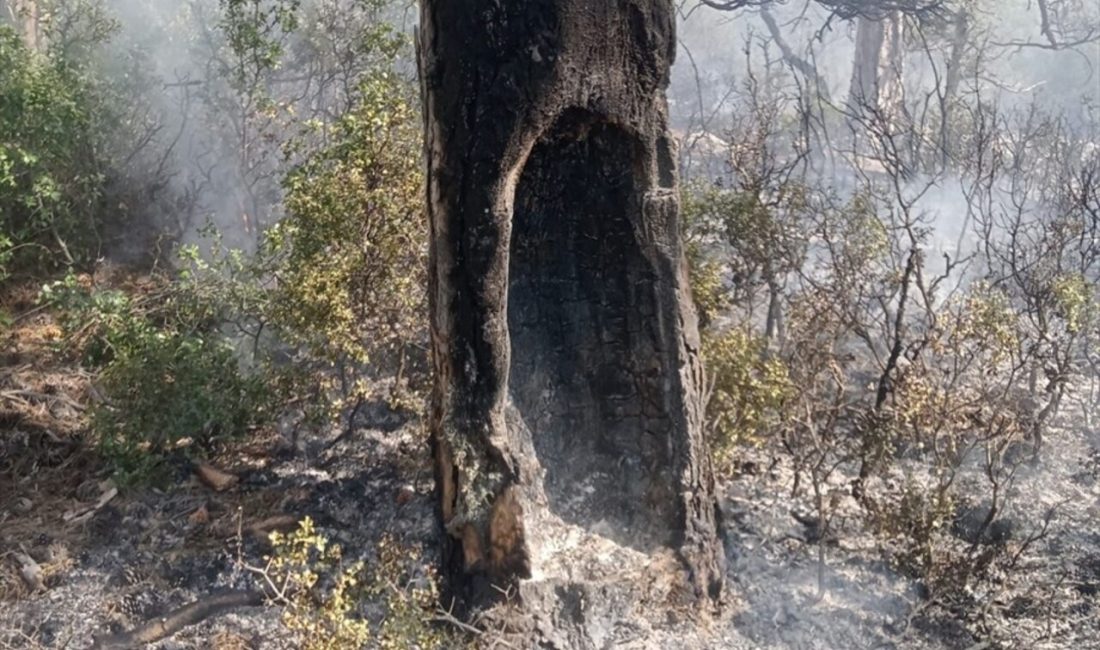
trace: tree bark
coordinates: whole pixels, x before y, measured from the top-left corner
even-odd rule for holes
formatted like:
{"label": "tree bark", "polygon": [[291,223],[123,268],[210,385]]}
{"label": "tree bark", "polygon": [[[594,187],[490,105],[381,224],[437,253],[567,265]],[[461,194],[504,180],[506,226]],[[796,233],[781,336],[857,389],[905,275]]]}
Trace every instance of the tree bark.
{"label": "tree bark", "polygon": [[0,4],[8,18],[21,36],[26,47],[33,51],[40,50],[39,27],[39,8],[37,0],[0,0]]}
{"label": "tree bark", "polygon": [[848,100],[849,110],[857,114],[863,114],[870,110],[876,111],[890,128],[892,132],[899,132],[904,113],[903,65],[904,61],[904,15],[899,12],[892,12],[880,19],[862,17],[858,19],[854,60]]}
{"label": "tree bark", "polygon": [[665,90],[676,45],[670,0],[530,0],[526,2],[424,0],[418,46],[425,106],[430,232],[430,312],[435,379],[430,418],[441,519],[447,533],[444,562],[453,592],[472,606],[491,602],[505,593],[533,594],[523,586],[541,582],[567,583],[591,568],[568,565],[596,543],[650,557],[673,548],[702,600],[719,597],[724,573],[712,474],[703,436],[698,329],[679,235],[676,154],[668,129]]}
{"label": "tree bark", "polygon": [[954,18],[954,27],[951,42],[950,55],[946,65],[946,70],[944,90],[941,102],[941,127],[940,132],[941,138],[940,149],[942,169],[946,170],[951,158],[953,142],[953,123],[955,106],[958,100],[958,90],[962,78],[964,55],[968,46],[970,34],[970,16],[965,10],[959,12]]}

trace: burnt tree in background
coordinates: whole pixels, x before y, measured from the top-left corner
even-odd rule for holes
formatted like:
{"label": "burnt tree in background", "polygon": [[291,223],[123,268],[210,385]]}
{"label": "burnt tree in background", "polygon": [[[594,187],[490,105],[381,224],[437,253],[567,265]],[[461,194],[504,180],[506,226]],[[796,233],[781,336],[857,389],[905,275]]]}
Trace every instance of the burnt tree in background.
{"label": "burnt tree in background", "polygon": [[667,0],[535,0],[524,2],[426,0],[422,5],[420,60],[425,106],[431,234],[430,300],[435,386],[430,415],[442,518],[448,534],[446,562],[455,586],[477,603],[502,588],[554,580],[567,560],[562,540],[580,535],[584,546],[601,539],[646,556],[672,549],[689,571],[697,595],[718,597],[724,572],[710,465],[703,440],[699,340],[680,240],[676,161],[667,125],[665,90],[676,45],[672,4]]}
{"label": "burnt tree in background", "polygon": [[862,17],[858,18],[852,76],[849,89],[848,110],[857,114],[873,110],[893,131],[900,130],[904,111],[904,50],[905,16],[900,12],[889,12],[880,17]]}

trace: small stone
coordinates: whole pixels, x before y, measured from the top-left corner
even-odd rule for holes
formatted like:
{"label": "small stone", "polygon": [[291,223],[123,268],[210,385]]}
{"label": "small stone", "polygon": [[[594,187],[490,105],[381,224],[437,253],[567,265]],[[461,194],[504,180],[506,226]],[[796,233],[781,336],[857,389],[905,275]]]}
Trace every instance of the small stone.
{"label": "small stone", "polygon": [[13,507],[13,509],[16,513],[23,514],[30,512],[33,507],[33,503],[28,497],[19,497]]}
{"label": "small stone", "polygon": [[79,485],[76,490],[76,497],[81,501],[91,501],[98,497],[101,492],[97,481],[93,480],[86,480]]}
{"label": "small stone", "polygon": [[44,586],[44,577],[42,568],[34,559],[27,555],[22,553],[15,553],[14,556],[20,565],[20,575],[23,580],[29,589],[33,592],[41,590]]}

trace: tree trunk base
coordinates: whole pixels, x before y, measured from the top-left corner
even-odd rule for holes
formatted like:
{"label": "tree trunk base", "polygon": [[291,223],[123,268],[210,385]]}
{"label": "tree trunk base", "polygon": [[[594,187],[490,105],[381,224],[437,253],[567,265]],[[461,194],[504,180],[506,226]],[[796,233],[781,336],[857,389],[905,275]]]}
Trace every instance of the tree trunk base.
{"label": "tree trunk base", "polygon": [[613,647],[664,648],[666,644],[658,640],[658,630],[666,630],[677,621],[687,624],[710,613],[708,609],[701,610],[681,557],[669,549],[646,553],[622,546],[604,537],[562,522],[559,528],[549,528],[557,541],[541,561],[540,573],[520,582],[511,597],[484,614],[482,619],[490,629],[505,630],[501,637],[516,647],[570,650],[594,650]]}
{"label": "tree trunk base", "polygon": [[725,571],[710,462],[703,435],[702,371],[699,336],[679,230],[678,178],[664,92],[676,44],[670,0],[533,0],[521,3],[424,1],[419,46],[425,108],[431,248],[429,297],[435,383],[430,417],[441,517],[447,536],[444,563],[453,593],[472,611],[498,605],[526,611],[525,620],[553,647],[600,647],[606,625],[641,615],[630,607],[686,598],[707,607],[720,596]]}

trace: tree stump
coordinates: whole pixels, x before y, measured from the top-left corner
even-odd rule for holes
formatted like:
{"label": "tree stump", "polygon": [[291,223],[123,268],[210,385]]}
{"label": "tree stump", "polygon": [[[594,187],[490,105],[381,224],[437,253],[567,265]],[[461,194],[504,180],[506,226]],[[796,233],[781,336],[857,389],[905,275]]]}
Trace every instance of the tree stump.
{"label": "tree stump", "polygon": [[703,436],[699,336],[679,232],[678,179],[664,93],[676,47],[672,6],[668,0],[424,0],[418,44],[425,108],[431,250],[430,269],[431,334],[435,380],[430,419],[442,522],[448,534],[444,562],[454,591],[475,607],[513,593],[526,602],[545,597],[565,602],[597,583],[624,581],[622,567],[670,556],[697,600],[717,599],[723,583],[724,557],[717,531],[713,478]]}

